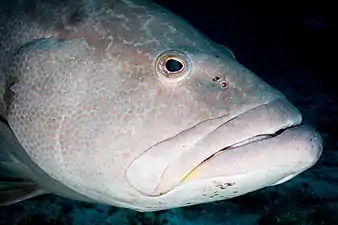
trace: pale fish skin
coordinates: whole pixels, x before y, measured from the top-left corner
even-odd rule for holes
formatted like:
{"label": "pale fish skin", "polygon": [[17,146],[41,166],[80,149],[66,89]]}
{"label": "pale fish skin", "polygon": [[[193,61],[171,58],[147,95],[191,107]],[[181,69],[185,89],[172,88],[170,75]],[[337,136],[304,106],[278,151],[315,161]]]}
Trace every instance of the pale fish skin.
{"label": "pale fish skin", "polygon": [[52,193],[69,198],[144,211],[154,211],[232,198],[266,187],[282,183],[313,166],[322,154],[322,139],[315,129],[302,123],[301,113],[278,91],[266,83],[238,62],[230,50],[210,40],[181,18],[150,1],[116,0],[32,1],[33,5],[12,2],[11,10],[1,11],[0,32],[0,104],[2,117],[1,132],[2,169],[34,182],[36,186],[35,192],[4,201],[3,206],[41,194]]}

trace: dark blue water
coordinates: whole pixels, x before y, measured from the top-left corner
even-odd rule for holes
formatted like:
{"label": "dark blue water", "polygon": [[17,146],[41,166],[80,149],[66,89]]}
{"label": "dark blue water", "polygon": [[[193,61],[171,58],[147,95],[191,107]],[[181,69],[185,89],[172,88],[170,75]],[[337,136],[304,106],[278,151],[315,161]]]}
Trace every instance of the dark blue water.
{"label": "dark blue water", "polygon": [[305,121],[316,127],[320,132],[324,140],[324,152],[320,161],[312,168],[289,182],[275,187],[267,188],[233,199],[212,203],[151,213],[140,213],[125,209],[71,201],[54,196],[43,196],[5,208],[0,209],[0,224],[40,225],[45,224],[73,224],[77,225],[102,224],[141,224],[154,225],[165,224],[200,225],[204,224],[227,225],[338,225],[338,131],[338,100],[336,63],[337,58],[337,24],[333,22],[334,7],[324,2],[307,3],[300,6],[283,1],[272,1],[268,3],[253,3],[253,1],[227,1],[223,4],[216,0],[200,1],[158,1],[157,2],[183,17],[212,39],[232,49],[239,61],[270,84],[283,92],[292,103],[301,110]]}

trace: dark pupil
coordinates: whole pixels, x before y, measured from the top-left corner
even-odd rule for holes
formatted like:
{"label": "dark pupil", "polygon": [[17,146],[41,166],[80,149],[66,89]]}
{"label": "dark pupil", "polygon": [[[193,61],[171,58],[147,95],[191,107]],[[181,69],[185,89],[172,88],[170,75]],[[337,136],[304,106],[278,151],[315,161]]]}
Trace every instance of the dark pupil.
{"label": "dark pupil", "polygon": [[166,69],[170,72],[176,72],[180,71],[183,67],[182,63],[178,61],[173,59],[168,59],[170,60],[167,60],[165,65]]}

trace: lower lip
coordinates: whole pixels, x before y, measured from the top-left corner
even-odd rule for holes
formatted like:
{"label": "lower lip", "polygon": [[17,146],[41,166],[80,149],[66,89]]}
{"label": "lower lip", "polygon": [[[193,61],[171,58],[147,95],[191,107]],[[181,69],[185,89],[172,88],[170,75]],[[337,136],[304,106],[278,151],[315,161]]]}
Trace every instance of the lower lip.
{"label": "lower lip", "polygon": [[286,170],[293,167],[296,173],[311,167],[318,159],[321,153],[322,144],[320,136],[315,130],[303,125],[300,125],[278,132],[274,135],[261,135],[223,149],[214,154],[205,160],[192,170],[181,182],[185,182],[198,179],[216,177],[227,177],[235,175],[248,173],[257,170],[267,169],[279,167],[283,167]]}

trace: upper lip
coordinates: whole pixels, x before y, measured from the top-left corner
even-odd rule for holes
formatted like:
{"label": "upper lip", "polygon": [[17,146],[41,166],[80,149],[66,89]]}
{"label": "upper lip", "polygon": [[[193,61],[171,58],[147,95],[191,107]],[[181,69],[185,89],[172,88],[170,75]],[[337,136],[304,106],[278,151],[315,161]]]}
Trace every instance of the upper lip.
{"label": "upper lip", "polygon": [[[181,183],[184,178],[196,167],[216,153],[229,147],[252,142],[254,137],[274,134],[278,131],[301,123],[301,115],[292,105],[283,99],[278,99],[268,104],[257,107],[230,120],[224,121],[223,117],[212,120],[206,121],[152,147],[145,152],[132,163],[127,170],[126,177],[133,186],[141,192],[147,195],[155,196],[163,194],[169,191]],[[142,174],[143,178],[148,180],[145,185],[132,177],[134,173]],[[152,160],[152,167],[145,167],[144,164]]]}

